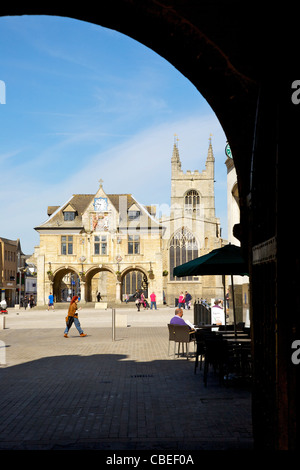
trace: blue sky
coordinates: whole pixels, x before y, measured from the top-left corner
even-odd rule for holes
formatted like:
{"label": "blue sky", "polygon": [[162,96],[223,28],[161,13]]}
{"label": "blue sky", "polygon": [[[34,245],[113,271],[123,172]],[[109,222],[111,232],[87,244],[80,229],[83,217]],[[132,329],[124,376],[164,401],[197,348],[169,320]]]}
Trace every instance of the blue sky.
{"label": "blue sky", "polygon": [[151,50],[121,33],[95,25],[68,18],[33,16],[0,18],[0,38],[1,50],[0,79],[5,83],[6,103],[0,105],[0,145],[1,189],[0,204],[2,220],[1,236],[13,239],[20,238],[23,251],[30,255],[40,240],[34,228],[47,220],[47,205],[61,205],[75,193],[94,194],[99,186],[98,180],[102,177],[106,193],[132,193],[141,204],[170,205],[170,189],[171,159],[175,133],[179,137],[178,145],[183,170],[204,170],[210,135],[211,134],[216,165],[215,172],[216,216],[220,218],[224,237],[227,237],[227,214],[225,153],[226,137],[214,113],[193,85],[167,61]]}

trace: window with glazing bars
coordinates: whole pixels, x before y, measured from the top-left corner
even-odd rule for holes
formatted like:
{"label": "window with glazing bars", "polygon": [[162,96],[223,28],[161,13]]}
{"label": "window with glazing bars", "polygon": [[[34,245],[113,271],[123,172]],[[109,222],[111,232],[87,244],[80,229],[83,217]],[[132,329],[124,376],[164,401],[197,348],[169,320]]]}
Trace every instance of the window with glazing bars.
{"label": "window with glazing bars", "polygon": [[94,254],[97,255],[106,255],[107,253],[107,237],[106,235],[103,235],[99,236],[94,236]]}
{"label": "window with glazing bars", "polygon": [[169,249],[170,277],[170,281],[193,281],[193,276],[178,278],[173,276],[173,268],[198,257],[198,244],[196,239],[192,232],[188,229],[184,227],[180,228],[182,229],[177,230],[173,236],[170,240]]}
{"label": "window with glazing bars", "polygon": [[61,254],[64,255],[72,255],[73,253],[73,236],[61,236]]}
{"label": "window with glazing bars", "polygon": [[140,252],[140,239],[139,235],[128,235],[128,254],[139,254]]}

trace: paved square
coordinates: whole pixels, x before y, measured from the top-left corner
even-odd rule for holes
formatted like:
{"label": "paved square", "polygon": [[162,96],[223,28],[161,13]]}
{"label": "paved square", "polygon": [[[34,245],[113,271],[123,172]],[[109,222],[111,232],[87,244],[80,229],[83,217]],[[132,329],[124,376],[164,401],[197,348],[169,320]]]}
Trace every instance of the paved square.
{"label": "paved square", "polygon": [[[122,316],[128,327],[116,327],[114,339],[112,332],[112,312],[83,308],[79,314],[82,327],[88,336],[81,338],[73,325],[68,338],[63,338],[65,310],[48,311],[35,309],[15,311],[11,308],[5,319],[5,329],[0,330],[1,352],[5,348],[6,364],[0,367],[0,392],[1,400],[0,423],[0,449],[57,449],[130,450],[142,449],[153,450],[193,450],[252,449],[251,392],[244,388],[220,386],[216,377],[210,372],[207,389],[203,386],[202,370],[194,374],[194,358],[173,357],[173,344],[168,355],[168,336],[167,323],[173,315],[174,309],[165,307],[156,311],[142,311],[138,313],[135,308],[116,309],[116,314]],[[185,311],[185,317],[193,321],[193,311]]]}

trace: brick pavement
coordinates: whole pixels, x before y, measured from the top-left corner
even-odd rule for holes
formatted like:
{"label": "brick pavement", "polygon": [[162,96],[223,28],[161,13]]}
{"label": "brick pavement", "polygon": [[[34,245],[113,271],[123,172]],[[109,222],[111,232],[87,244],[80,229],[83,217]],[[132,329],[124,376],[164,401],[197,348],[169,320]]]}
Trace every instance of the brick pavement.
{"label": "brick pavement", "polygon": [[[168,339],[167,324],[175,309],[163,308],[155,312],[143,311],[138,314],[134,308],[117,309],[117,314],[126,315],[128,327],[117,327],[114,342],[112,336],[112,310],[100,311],[84,308],[80,313],[81,324],[88,336],[82,339],[73,325],[68,339],[63,337],[65,310],[50,312],[44,310],[10,311],[6,317],[6,328],[0,331],[0,352],[5,348],[6,364],[0,367],[0,449],[53,450],[153,450],[169,451],[188,450],[252,449],[251,414],[251,392],[244,388],[219,386],[218,379],[211,372],[205,389],[201,370],[194,374],[194,359],[179,358],[173,359],[173,346],[168,356]],[[185,316],[192,321],[193,312],[186,312]]]}

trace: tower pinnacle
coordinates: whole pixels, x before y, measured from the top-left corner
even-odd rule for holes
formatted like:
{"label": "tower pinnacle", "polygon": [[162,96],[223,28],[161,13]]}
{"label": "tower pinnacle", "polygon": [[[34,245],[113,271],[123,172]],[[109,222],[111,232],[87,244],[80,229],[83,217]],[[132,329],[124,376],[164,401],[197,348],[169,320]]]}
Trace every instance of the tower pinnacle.
{"label": "tower pinnacle", "polygon": [[174,141],[172,158],[171,159],[172,169],[181,169],[181,163],[179,155],[178,145],[177,141],[178,142],[177,134],[174,134]]}
{"label": "tower pinnacle", "polygon": [[213,162],[215,161],[213,153],[212,142],[212,138],[211,140],[212,134],[210,134],[209,141],[209,145],[207,157],[207,161]]}

